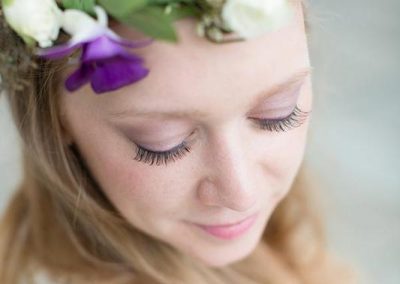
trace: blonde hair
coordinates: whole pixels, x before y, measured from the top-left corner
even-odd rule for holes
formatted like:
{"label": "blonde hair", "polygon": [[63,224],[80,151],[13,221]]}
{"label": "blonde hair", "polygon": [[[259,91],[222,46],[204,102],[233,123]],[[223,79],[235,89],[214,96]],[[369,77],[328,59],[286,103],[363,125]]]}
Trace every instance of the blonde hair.
{"label": "blonde hair", "polygon": [[274,212],[263,235],[262,240],[252,254],[243,260],[223,268],[209,268],[187,257],[169,245],[137,230],[122,217],[100,190],[75,147],[65,146],[59,115],[59,98],[60,74],[65,62],[51,62],[40,59],[30,60],[25,46],[6,26],[1,16],[0,38],[2,86],[11,108],[13,117],[22,138],[23,162],[23,179],[8,205],[0,224],[0,283],[12,284],[24,281],[35,283],[35,276],[38,271],[45,271],[52,280],[66,280],[70,283],[164,283],[205,283],[209,284],[228,283],[350,283],[349,271],[333,259],[328,251],[321,220],[310,194],[309,174],[303,164],[290,191]]}

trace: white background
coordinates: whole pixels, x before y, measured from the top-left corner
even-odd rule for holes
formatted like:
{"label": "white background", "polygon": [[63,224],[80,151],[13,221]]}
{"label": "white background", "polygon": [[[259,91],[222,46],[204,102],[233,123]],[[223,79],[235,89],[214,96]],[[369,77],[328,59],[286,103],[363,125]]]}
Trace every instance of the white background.
{"label": "white background", "polygon": [[366,276],[362,283],[399,284],[400,279],[400,121],[398,117],[400,113],[400,0],[385,0],[381,1],[363,0],[337,1],[329,0],[311,0],[311,34],[310,41],[312,65],[314,66],[314,93],[315,101],[311,133],[307,156],[314,169],[327,184],[323,189],[330,210],[329,221],[330,243],[344,256],[352,260],[364,271]]}

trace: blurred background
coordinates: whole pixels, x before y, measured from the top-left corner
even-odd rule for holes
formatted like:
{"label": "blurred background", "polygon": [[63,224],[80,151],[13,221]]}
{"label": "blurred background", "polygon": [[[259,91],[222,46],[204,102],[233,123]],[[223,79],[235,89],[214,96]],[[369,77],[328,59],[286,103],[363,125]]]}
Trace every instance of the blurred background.
{"label": "blurred background", "polygon": [[400,0],[384,0],[380,1],[364,0],[337,1],[327,0],[309,0],[310,10],[310,51],[314,75],[314,103],[312,125],[306,158],[316,174],[324,181],[323,195],[328,209],[328,224],[330,243],[343,257],[350,260],[363,271],[365,278],[362,283],[373,283],[396,284],[400,283],[400,123],[399,117],[400,111]]}
{"label": "blurred background", "polygon": [[[400,0],[384,0],[380,1],[366,0],[335,1],[331,0],[309,0],[309,10],[310,31],[309,35],[311,62],[313,67],[314,107],[308,146],[305,159],[315,173],[324,183],[322,193],[326,210],[329,244],[342,258],[346,259],[363,272],[362,283],[400,284],[400,121],[397,117],[400,113]],[[0,99],[0,213],[3,211],[11,193],[21,175],[18,146],[19,142],[4,99]]]}

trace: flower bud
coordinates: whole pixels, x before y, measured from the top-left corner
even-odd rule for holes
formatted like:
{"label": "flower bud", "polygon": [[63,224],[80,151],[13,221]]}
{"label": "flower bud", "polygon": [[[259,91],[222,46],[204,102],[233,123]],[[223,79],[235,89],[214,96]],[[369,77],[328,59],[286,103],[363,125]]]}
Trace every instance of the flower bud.
{"label": "flower bud", "polygon": [[251,38],[275,30],[288,22],[293,14],[289,3],[285,0],[227,0],[223,8],[221,15],[224,20],[230,28],[236,32],[241,36],[245,38]]}
{"label": "flower bud", "polygon": [[3,0],[2,4],[5,17],[8,23],[14,31],[20,35],[27,43],[31,45],[38,41],[40,47],[47,47],[52,46],[53,42],[58,38],[59,31],[61,23],[62,13],[55,1],[51,0]]}

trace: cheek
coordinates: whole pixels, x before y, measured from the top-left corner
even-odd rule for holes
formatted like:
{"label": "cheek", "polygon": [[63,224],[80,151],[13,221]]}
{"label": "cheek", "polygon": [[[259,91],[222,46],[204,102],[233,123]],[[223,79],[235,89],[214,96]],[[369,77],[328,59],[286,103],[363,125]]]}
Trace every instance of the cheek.
{"label": "cheek", "polygon": [[304,156],[305,142],[305,133],[304,129],[297,129],[295,130],[291,130],[290,133],[283,134],[280,138],[276,139],[273,144],[269,144],[270,148],[266,152],[263,157],[263,173],[268,181],[268,184],[270,188],[275,190],[280,195],[289,189],[298,171]]}
{"label": "cheek", "polygon": [[[263,156],[264,173],[270,177],[270,181],[272,188],[279,188],[280,192],[287,192],[289,189],[298,171],[303,160],[307,139],[308,130],[311,117],[311,113],[309,113],[306,119],[301,126],[289,130],[285,132],[280,132],[270,135],[268,133],[264,139],[265,143],[259,146],[265,148],[264,153],[259,153]],[[305,85],[297,105],[303,111],[309,112],[312,108],[312,94],[310,80]]]}
{"label": "cheek", "polygon": [[133,145],[130,147],[116,140],[117,141],[111,141],[105,145],[93,147],[87,153],[87,157],[90,170],[99,184],[103,191],[118,210],[124,215],[128,214],[135,215],[139,211],[141,216],[164,214],[172,214],[181,202],[184,196],[180,194],[182,185],[176,183],[177,180],[182,181],[177,172],[168,171],[165,166],[152,166],[133,160],[136,153]]}

